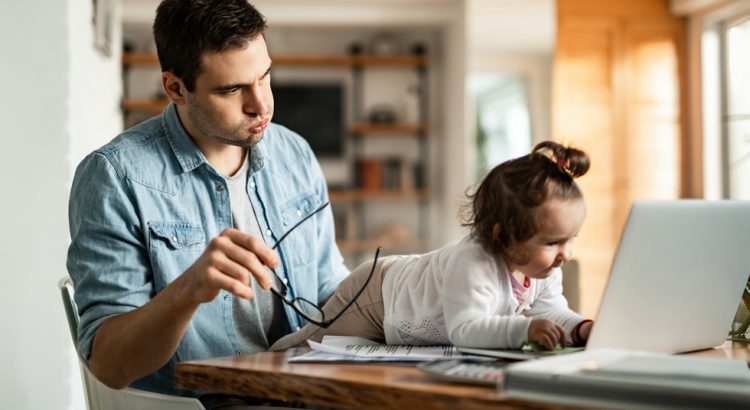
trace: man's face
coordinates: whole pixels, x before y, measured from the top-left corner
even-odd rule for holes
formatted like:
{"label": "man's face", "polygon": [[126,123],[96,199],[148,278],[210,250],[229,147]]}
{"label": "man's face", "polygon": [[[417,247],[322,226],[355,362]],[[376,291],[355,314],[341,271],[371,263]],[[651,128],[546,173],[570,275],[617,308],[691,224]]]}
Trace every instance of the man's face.
{"label": "man's face", "polygon": [[270,85],[270,76],[271,62],[263,36],[258,35],[243,48],[234,48],[220,52],[205,52],[202,56],[202,68],[196,80],[194,91],[186,93],[187,130],[199,145],[227,144],[244,147],[253,146],[261,140],[264,132],[273,115],[273,98]]}

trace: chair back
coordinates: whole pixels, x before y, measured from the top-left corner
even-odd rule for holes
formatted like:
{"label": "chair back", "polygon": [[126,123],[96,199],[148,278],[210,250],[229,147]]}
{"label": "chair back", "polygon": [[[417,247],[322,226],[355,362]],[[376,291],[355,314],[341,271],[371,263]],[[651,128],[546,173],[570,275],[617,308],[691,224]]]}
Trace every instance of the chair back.
{"label": "chair back", "polygon": [[77,336],[77,329],[79,322],[77,307],[74,300],[74,291],[72,281],[69,277],[66,276],[59,281],[59,286],[68,323],[71,336],[74,346],[77,346],[78,337]]}
{"label": "chair back", "polygon": [[563,294],[567,300],[569,308],[579,313],[581,299],[580,294],[580,270],[579,263],[575,258],[565,263],[562,267],[563,276],[562,280],[563,290]]}
{"label": "chair back", "polygon": [[[79,354],[79,362],[88,410],[127,410],[133,409],[152,410],[206,410],[199,400],[194,398],[181,397],[149,392],[131,388],[127,388],[120,390],[111,389],[99,381],[90,370],[86,361]],[[77,353],[77,347],[79,315],[74,298],[74,287],[71,278],[67,276],[59,281],[58,285],[60,289],[72,340]]]}

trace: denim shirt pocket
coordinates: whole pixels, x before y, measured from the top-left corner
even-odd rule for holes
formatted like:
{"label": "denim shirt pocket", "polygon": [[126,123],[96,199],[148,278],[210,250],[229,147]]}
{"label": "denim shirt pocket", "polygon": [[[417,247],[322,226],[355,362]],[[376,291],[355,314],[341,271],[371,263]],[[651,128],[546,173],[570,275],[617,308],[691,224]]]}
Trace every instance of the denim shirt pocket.
{"label": "denim shirt pocket", "polygon": [[[286,251],[286,257],[291,263],[291,267],[297,267],[309,265],[314,259],[315,250],[317,246],[317,220],[315,216],[307,220],[297,227],[283,241],[281,245]],[[287,230],[293,227],[300,221],[312,213],[317,207],[321,205],[317,196],[311,192],[307,192],[297,196],[281,205],[281,212],[282,222]]]}
{"label": "denim shirt pocket", "polygon": [[154,273],[154,281],[157,292],[162,289],[173,280],[184,272],[188,267],[194,263],[204,250],[206,239],[202,225],[183,222],[165,222],[149,221],[148,225],[149,229],[149,252]]}

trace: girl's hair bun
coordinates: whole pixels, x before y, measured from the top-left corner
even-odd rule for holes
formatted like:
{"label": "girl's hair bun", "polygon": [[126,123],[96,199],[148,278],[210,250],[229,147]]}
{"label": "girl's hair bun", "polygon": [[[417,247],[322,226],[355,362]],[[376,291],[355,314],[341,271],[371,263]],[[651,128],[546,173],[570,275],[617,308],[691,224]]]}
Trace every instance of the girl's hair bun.
{"label": "girl's hair bun", "polygon": [[590,162],[588,155],[581,150],[552,141],[545,141],[536,145],[532,152],[532,156],[537,155],[542,155],[557,165],[561,171],[573,178],[577,178],[585,174],[589,170]]}

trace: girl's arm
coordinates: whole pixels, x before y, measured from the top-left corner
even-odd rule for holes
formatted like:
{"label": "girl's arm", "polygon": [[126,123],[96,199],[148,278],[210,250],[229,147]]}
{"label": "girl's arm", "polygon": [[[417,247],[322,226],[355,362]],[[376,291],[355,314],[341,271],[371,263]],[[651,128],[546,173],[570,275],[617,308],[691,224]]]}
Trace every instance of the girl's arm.
{"label": "girl's arm", "polygon": [[448,336],[453,345],[467,347],[490,348],[519,348],[526,342],[531,318],[514,314],[510,286],[501,280],[496,263],[481,250],[469,249],[450,258],[445,267],[446,271],[442,290],[443,310]]}
{"label": "girl's arm", "polygon": [[570,309],[566,300],[562,293],[562,273],[560,269],[556,269],[554,273],[546,279],[536,281],[537,288],[536,297],[530,301],[530,308],[525,314],[531,318],[538,317],[548,319],[562,326],[568,338],[568,342],[573,342],[572,332],[578,324],[585,320],[584,317]]}

